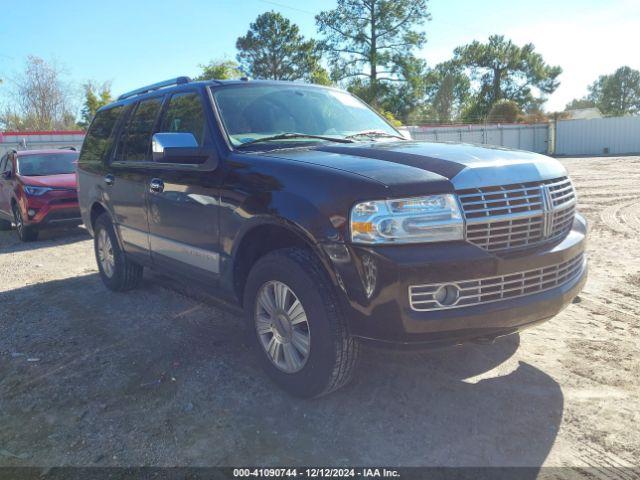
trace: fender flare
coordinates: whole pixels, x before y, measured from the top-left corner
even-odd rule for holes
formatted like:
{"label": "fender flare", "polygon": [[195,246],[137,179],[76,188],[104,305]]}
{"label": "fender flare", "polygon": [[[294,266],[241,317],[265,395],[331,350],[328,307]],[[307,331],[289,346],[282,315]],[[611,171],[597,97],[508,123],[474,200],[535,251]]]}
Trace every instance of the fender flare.
{"label": "fender flare", "polygon": [[[117,241],[120,249],[124,250],[122,239],[121,239],[119,230],[116,223],[113,218],[112,214],[103,201],[99,199],[95,199],[91,202],[91,206],[88,212],[89,220],[91,220],[92,211],[96,205],[100,205],[103,211],[103,212],[107,214],[113,226]],[[94,236],[93,224],[91,224],[88,229],[88,231],[90,227],[90,235]]]}

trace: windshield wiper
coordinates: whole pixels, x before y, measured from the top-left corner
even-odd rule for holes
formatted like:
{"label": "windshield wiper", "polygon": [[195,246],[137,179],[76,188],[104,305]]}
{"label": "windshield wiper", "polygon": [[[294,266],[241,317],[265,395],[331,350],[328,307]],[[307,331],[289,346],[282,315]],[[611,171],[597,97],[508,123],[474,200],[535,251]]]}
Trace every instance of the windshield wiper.
{"label": "windshield wiper", "polygon": [[352,139],[361,136],[366,136],[371,138],[376,137],[383,137],[396,138],[406,140],[406,138],[402,136],[394,134],[379,130],[365,130],[356,133],[345,136],[344,139]]}
{"label": "windshield wiper", "polygon": [[323,140],[335,142],[340,143],[353,143],[353,140],[348,138],[340,138],[318,135],[299,133],[289,132],[291,133],[285,133],[269,136],[264,137],[246,142],[243,143],[235,148],[240,148],[257,143],[270,141],[275,140],[281,140],[301,138],[307,138]]}

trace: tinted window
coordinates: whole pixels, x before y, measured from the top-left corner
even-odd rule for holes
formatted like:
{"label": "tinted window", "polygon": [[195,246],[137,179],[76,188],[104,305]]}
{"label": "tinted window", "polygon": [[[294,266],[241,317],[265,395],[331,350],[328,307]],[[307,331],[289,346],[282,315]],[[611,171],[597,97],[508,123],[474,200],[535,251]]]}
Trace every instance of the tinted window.
{"label": "tinted window", "polygon": [[265,86],[257,85],[227,86],[215,90],[214,95],[224,126],[233,144],[237,145],[268,136],[290,132],[342,138],[362,131],[379,130],[395,136],[399,134],[366,105],[355,97],[345,92],[332,89],[302,87],[294,84],[290,86]]}
{"label": "tinted window", "polygon": [[205,125],[205,116],[199,94],[193,92],[178,94],[172,96],[165,113],[159,131],[164,132],[181,132],[192,133],[201,146],[204,137]]}
{"label": "tinted window", "polygon": [[17,163],[17,170],[20,175],[27,176],[38,176],[64,174],[74,173],[76,169],[75,161],[79,158],[76,153],[62,153],[60,154],[38,154],[19,156]]}
{"label": "tinted window", "polygon": [[127,161],[142,161],[146,160],[156,119],[160,111],[162,103],[162,98],[154,98],[140,102],[131,116],[125,129],[121,135],[116,156],[116,160]]}
{"label": "tinted window", "polygon": [[120,116],[124,110],[125,106],[119,106],[107,110],[103,110],[97,113],[85,137],[80,156],[80,162],[95,162],[103,161],[104,157],[108,152],[113,140],[114,129]]}

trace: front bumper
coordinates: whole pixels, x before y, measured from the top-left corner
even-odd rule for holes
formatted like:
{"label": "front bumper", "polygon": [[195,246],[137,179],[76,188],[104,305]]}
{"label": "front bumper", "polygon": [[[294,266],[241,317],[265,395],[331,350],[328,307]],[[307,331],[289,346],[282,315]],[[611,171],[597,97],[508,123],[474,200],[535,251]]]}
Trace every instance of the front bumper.
{"label": "front bumper", "polygon": [[[23,221],[26,226],[34,226],[40,228],[52,228],[74,226],[80,225],[82,222],[77,196],[68,195],[58,195],[54,198],[44,197],[46,198],[34,197],[24,198],[20,204]],[[35,215],[29,216],[29,210],[33,210]]]}
{"label": "front bumper", "polygon": [[352,334],[361,338],[385,343],[414,345],[458,343],[481,338],[491,338],[515,332],[550,318],[557,314],[576,297],[583,287],[587,277],[586,257],[576,275],[554,287],[535,293],[470,306],[428,311],[416,311],[411,307],[408,294],[410,286],[487,278],[523,272],[558,265],[584,255],[586,243],[586,222],[580,215],[576,215],[572,230],[561,242],[522,252],[514,252],[497,255],[465,242],[375,247],[325,245],[325,251],[329,256],[333,275],[342,291],[342,300],[349,319]]}

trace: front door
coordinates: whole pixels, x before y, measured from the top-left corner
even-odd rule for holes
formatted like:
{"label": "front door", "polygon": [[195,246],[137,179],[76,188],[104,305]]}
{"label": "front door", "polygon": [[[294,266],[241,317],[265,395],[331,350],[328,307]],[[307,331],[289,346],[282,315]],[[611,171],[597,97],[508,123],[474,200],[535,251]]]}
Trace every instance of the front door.
{"label": "front door", "polygon": [[127,253],[142,257],[141,260],[150,260],[147,198],[148,184],[148,170],[146,166],[151,159],[151,136],[158,120],[162,106],[163,96],[142,100],[134,107],[119,136],[110,167],[104,178],[106,184],[105,189],[109,196],[109,203],[112,209],[113,217]]}
{"label": "front door", "polygon": [[[205,171],[181,167],[177,163],[175,167],[154,169],[150,173],[150,187],[148,196],[150,241],[153,263],[171,270],[217,279],[219,274],[218,206],[219,192],[219,173],[215,171]],[[168,101],[157,132],[168,133],[192,133],[200,146],[211,146],[211,140],[202,97],[195,91],[174,93]]]}

